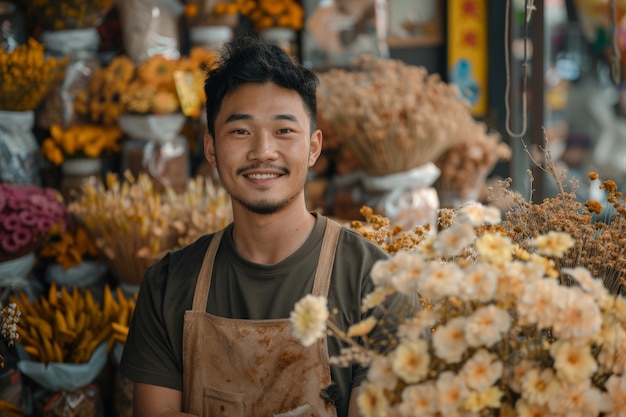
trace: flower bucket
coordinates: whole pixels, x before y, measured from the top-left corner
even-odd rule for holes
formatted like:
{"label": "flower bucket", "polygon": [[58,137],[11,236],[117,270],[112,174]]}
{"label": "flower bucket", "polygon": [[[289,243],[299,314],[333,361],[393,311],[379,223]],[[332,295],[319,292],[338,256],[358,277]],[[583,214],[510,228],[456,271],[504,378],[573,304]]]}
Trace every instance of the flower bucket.
{"label": "flower bucket", "polygon": [[279,46],[292,56],[296,56],[298,54],[297,41],[297,35],[296,31],[290,28],[278,27],[272,27],[270,28],[264,29],[259,32],[259,36],[264,40],[275,45]]}
{"label": "flower bucket", "polygon": [[77,194],[80,193],[84,185],[93,178],[94,180],[101,177],[102,164],[102,160],[98,158],[72,158],[65,160],[61,166],[62,175],[63,175],[60,186],[60,190],[66,200],[69,201],[75,199]]}
{"label": "flower bucket", "polygon": [[123,143],[122,171],[129,169],[132,174],[136,176],[141,172],[147,172],[155,181],[159,188],[171,187],[178,191],[182,191],[186,187],[190,174],[191,160],[187,140],[179,135],[187,118],[181,113],[161,115],[137,115],[125,114],[120,116],[119,125],[122,130],[130,138]]}
{"label": "flower bucket", "polygon": [[12,288],[20,286],[23,284],[30,273],[35,263],[36,259],[34,252],[29,252],[28,254],[8,261],[0,262],[0,287],[7,287]]}
{"label": "flower bucket", "polygon": [[16,184],[40,184],[39,171],[42,160],[40,149],[35,136],[32,130],[35,123],[35,111],[0,111],[0,155],[4,155],[0,160],[0,181],[4,181]]}

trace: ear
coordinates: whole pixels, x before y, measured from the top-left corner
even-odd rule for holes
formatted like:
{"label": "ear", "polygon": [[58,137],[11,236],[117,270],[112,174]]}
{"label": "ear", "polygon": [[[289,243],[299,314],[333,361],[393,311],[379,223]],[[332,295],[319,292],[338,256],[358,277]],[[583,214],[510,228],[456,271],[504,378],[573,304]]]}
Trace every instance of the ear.
{"label": "ear", "polygon": [[317,160],[321,153],[322,149],[323,134],[320,129],[316,129],[311,136],[309,158],[309,168],[313,166]]}
{"label": "ear", "polygon": [[204,135],[204,153],[205,157],[212,168],[216,168],[216,159],[214,141],[212,135],[207,131]]}

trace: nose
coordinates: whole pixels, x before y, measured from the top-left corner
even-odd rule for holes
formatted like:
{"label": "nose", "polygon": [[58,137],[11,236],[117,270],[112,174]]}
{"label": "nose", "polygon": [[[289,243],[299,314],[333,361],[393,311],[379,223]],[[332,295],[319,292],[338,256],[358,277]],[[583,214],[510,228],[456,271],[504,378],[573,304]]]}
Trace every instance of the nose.
{"label": "nose", "polygon": [[277,157],[276,147],[277,143],[271,133],[266,131],[262,131],[255,135],[250,142],[250,148],[248,153],[248,157],[250,160],[261,161],[275,160]]}

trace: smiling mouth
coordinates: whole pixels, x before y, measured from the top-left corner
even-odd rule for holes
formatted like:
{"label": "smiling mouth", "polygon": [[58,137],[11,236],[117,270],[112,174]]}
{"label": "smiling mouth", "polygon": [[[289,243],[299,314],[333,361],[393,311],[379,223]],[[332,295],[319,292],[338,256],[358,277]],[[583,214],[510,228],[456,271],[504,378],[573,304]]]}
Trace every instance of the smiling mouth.
{"label": "smiling mouth", "polygon": [[279,174],[249,174],[244,176],[248,178],[255,180],[265,180],[277,178],[281,175]]}

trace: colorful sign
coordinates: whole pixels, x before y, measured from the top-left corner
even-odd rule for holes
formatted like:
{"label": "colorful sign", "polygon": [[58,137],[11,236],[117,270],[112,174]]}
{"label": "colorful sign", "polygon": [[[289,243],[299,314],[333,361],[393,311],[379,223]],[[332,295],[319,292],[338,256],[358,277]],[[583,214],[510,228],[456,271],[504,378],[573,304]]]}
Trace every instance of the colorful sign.
{"label": "colorful sign", "polygon": [[448,0],[448,67],[449,81],[453,84],[457,85],[461,94],[469,102],[473,116],[484,116],[487,110],[488,66],[488,55],[487,0]]}

